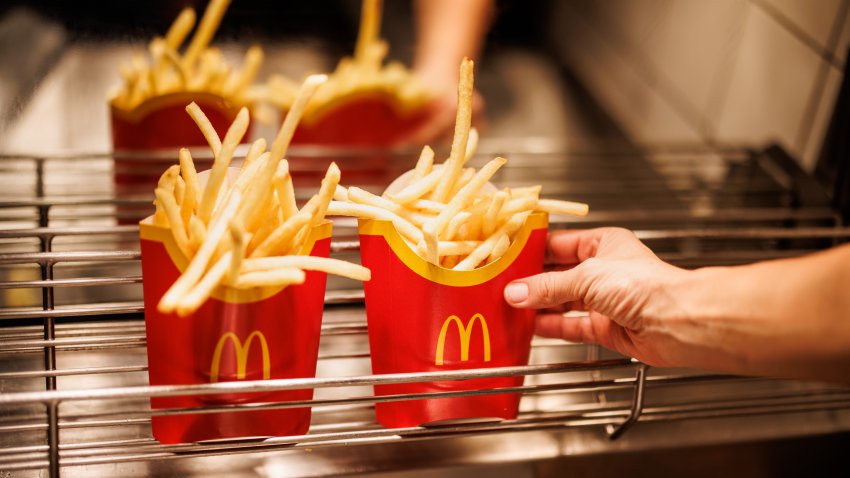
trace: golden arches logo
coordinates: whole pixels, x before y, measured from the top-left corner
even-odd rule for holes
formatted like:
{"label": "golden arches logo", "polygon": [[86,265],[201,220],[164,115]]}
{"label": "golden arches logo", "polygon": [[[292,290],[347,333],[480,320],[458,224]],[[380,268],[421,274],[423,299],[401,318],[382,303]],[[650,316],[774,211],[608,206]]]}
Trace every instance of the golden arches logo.
{"label": "golden arches logo", "polygon": [[261,347],[263,374],[263,379],[266,380],[270,378],[270,360],[268,344],[262,332],[256,330],[251,333],[243,344],[237,335],[232,332],[227,332],[222,335],[217,344],[214,351],[211,363],[210,372],[210,383],[218,382],[222,353],[225,345],[229,340],[233,345],[236,357],[237,373],[237,379],[245,379],[246,375],[248,355],[250,351],[252,343],[255,338],[259,341]]}
{"label": "golden arches logo", "polygon": [[446,337],[450,324],[456,324],[459,335],[461,354],[460,361],[469,361],[469,349],[472,332],[476,323],[480,322],[481,326],[484,349],[484,361],[489,362],[491,358],[489,330],[485,319],[482,314],[476,312],[465,326],[459,317],[455,315],[448,317],[443,324],[438,339],[436,350],[435,365],[439,366],[444,364],[444,353]]}

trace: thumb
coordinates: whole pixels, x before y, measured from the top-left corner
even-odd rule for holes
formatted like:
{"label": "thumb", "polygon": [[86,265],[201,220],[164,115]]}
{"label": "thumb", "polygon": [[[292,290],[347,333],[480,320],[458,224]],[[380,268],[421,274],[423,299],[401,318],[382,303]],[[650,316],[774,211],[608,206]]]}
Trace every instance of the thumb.
{"label": "thumb", "polygon": [[580,280],[578,267],[570,270],[544,273],[518,280],[510,283],[505,287],[504,294],[505,299],[511,306],[521,308],[546,308],[581,299],[580,288]]}

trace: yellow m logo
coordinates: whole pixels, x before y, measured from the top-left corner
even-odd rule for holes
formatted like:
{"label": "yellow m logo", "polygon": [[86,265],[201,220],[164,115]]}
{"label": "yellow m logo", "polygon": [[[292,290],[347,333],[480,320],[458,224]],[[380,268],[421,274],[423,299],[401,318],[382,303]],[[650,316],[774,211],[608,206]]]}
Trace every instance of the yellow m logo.
{"label": "yellow m logo", "polygon": [[453,315],[446,319],[443,324],[438,339],[436,350],[435,366],[443,365],[444,361],[444,353],[446,337],[450,324],[454,323],[457,327],[460,339],[461,355],[461,361],[468,361],[470,341],[473,328],[476,322],[480,322],[482,331],[484,350],[484,361],[489,362],[491,357],[490,350],[490,340],[488,327],[485,319],[482,314],[476,313],[465,326],[457,316]]}
{"label": "yellow m logo", "polygon": [[222,335],[217,344],[213,355],[210,370],[210,382],[214,383],[218,381],[221,358],[224,347],[228,340],[232,343],[236,355],[237,375],[237,379],[245,379],[246,375],[247,363],[248,355],[254,338],[258,339],[260,343],[262,356],[263,378],[265,380],[270,378],[270,361],[268,345],[264,336],[261,332],[254,330],[248,337],[243,346],[239,337],[232,332],[228,332]]}

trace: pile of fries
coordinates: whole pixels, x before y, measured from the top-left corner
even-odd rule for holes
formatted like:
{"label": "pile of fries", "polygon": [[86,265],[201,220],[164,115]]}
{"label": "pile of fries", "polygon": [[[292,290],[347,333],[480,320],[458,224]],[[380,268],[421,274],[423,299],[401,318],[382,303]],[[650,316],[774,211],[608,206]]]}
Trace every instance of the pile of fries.
{"label": "pile of fries", "polygon": [[442,165],[434,165],[434,151],[428,146],[424,147],[415,168],[397,180],[404,186],[398,191],[389,191],[381,197],[355,187],[337,187],[334,201],[328,206],[327,214],[391,221],[410,247],[430,263],[454,270],[468,271],[495,261],[507,252],[529,215],[535,212],[582,216],[588,214],[588,204],[565,201],[540,199],[541,186],[496,190],[488,182],[507,161],[503,158],[494,158],[479,170],[464,167],[477,146],[478,134],[471,127],[473,84],[473,62],[465,57],[460,67],[460,80],[458,88],[458,107],[453,141],[450,155]]}
{"label": "pile of fries", "polygon": [[[383,65],[388,49],[387,43],[379,38],[382,4],[381,0],[363,0],[358,37],[353,57],[344,57],[338,64],[334,72],[329,75],[326,83],[316,94],[309,106],[306,115],[322,110],[337,99],[361,92],[378,92],[397,99],[405,108],[414,109],[424,105],[431,99],[432,95],[414,76],[405,66],[395,61]],[[271,75],[264,90],[257,88],[254,92],[264,91],[261,99],[282,108],[288,107],[296,89],[296,84],[281,75]]]}
{"label": "pile of fries", "polygon": [[253,46],[248,49],[241,68],[234,70],[227,64],[221,51],[208,45],[219,26],[230,0],[211,0],[191,40],[181,56],[179,49],[195,25],[196,15],[192,8],[185,8],[178,16],[164,37],[157,37],[150,42],[148,50],[149,57],[140,52],[134,54],[131,63],[122,65],[120,71],[124,84],[112,95],[110,100],[113,106],[130,111],[149,98],[174,92],[204,92],[216,94],[237,104],[246,104],[249,88],[255,79],[264,57],[263,50],[258,46]]}
{"label": "pile of fries", "polygon": [[312,228],[322,223],[340,179],[340,172],[336,164],[331,164],[321,184],[320,191],[299,209],[296,204],[291,176],[284,156],[308,101],[325,79],[322,75],[307,77],[269,151],[265,140],[259,139],[251,145],[240,168],[229,168],[234,152],[248,129],[248,109],[242,108],[223,139],[219,137],[200,108],[193,103],[186,108],[207,139],[216,158],[203,188],[188,148],[179,151],[179,165],[171,166],[162,176],[156,189],[154,224],[170,228],[177,245],[190,261],[187,268],[161,299],[157,309],[164,313],[175,312],[182,316],[192,313],[204,303],[218,286],[245,288],[299,284],[305,281],[305,270],[316,270],[360,280],[370,280],[370,271],[364,267],[335,259],[311,257],[305,246]]}

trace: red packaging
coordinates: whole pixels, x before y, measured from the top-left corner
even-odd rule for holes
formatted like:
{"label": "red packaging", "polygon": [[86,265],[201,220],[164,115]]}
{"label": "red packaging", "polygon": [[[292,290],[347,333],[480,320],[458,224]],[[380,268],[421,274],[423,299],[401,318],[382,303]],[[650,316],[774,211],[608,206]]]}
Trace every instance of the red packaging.
{"label": "red packaging", "polygon": [[[207,146],[207,141],[184,107],[194,101],[204,112],[219,135],[223,137],[238,112],[239,108],[218,95],[200,92],[180,92],[151,97],[130,112],[111,105],[111,123],[113,150],[123,153],[145,152],[160,149],[201,146]],[[118,195],[147,194],[155,187],[163,169],[163,162],[141,156],[115,158],[114,179]],[[213,164],[211,160],[196,160],[197,170],[208,169]]]}
{"label": "red packaging", "polygon": [[[190,262],[180,251],[169,229],[154,225],[150,217],[140,223],[141,248],[149,381],[151,385],[198,384],[232,381],[315,377],[326,281],[326,273],[306,270],[306,280],[301,286],[269,287],[239,290],[220,286],[202,307],[186,318],[157,311],[159,300]],[[178,443],[214,439],[241,437],[300,435],[308,431],[311,415],[311,408],[152,416],[153,437],[162,443]],[[178,408],[195,408],[214,405],[312,400],[313,389],[291,391],[151,398],[151,409]],[[332,225],[327,222],[314,228],[303,251],[319,257],[328,257]]]}
{"label": "red packaging", "polygon": [[[510,281],[542,272],[547,235],[548,215],[537,213],[530,216],[503,257],[474,271],[454,271],[428,263],[409,248],[390,221],[360,220],[359,224],[362,264],[372,270],[372,279],[364,284],[373,374],[441,371],[526,365],[529,358],[535,311],[510,307],[503,298],[503,289]],[[440,421],[462,419],[516,418],[520,394],[485,395],[376,403],[377,421],[387,427],[417,426]],[[469,380],[385,385],[375,386],[375,395],[413,394],[522,386],[523,376]]]}
{"label": "red packaging", "polygon": [[395,145],[404,140],[430,116],[428,105],[406,106],[395,96],[379,91],[362,91],[338,99],[325,105],[321,109],[312,111],[303,118],[293,138],[293,144],[313,144],[347,146],[362,146],[383,147]]}

